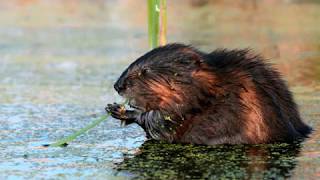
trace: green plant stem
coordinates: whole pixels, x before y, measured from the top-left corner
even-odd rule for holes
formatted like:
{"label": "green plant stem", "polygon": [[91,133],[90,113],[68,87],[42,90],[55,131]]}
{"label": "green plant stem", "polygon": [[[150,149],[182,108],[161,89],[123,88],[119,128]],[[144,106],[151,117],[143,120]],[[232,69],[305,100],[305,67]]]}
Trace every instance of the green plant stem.
{"label": "green plant stem", "polygon": [[160,0],[147,0],[148,4],[148,29],[149,47],[152,49],[158,46],[159,44],[159,23],[160,5]]}
{"label": "green plant stem", "polygon": [[165,0],[160,0],[160,7],[161,5],[160,12],[160,35],[159,40],[160,38],[160,44],[161,46],[165,45],[167,41],[166,36],[167,38],[167,1]]}
{"label": "green plant stem", "polygon": [[72,134],[71,135],[64,138],[52,144],[46,145],[44,146],[57,147],[63,147],[68,145],[68,143],[72,141],[78,137],[99,124],[107,119],[110,115],[111,114],[107,114],[100,117],[93,121],[92,123],[76,132]]}
{"label": "green plant stem", "polygon": [[[110,115],[110,113],[107,114],[102,116],[94,120],[92,123],[85,127],[66,137],[62,139],[57,141],[57,142],[50,144],[46,144],[42,146],[49,147],[64,147],[68,145],[68,143],[72,141],[89,130],[93,128],[99,124],[107,119]],[[129,100],[127,98],[121,105],[123,106],[128,103]]]}

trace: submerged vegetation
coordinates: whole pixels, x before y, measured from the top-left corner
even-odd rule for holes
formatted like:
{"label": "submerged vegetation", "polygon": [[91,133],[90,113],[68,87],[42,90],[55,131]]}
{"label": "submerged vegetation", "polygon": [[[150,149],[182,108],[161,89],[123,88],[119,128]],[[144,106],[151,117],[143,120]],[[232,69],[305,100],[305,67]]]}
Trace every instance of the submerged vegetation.
{"label": "submerged vegetation", "polygon": [[287,178],[291,175],[293,170],[297,163],[296,158],[300,151],[300,144],[288,144],[282,143],[278,144],[256,145],[227,145],[203,146],[172,144],[168,144],[164,142],[155,141],[151,140],[144,143],[140,148],[140,152],[132,158],[126,159],[118,165],[117,169],[123,171],[135,172],[139,177],[157,179],[278,179]]}

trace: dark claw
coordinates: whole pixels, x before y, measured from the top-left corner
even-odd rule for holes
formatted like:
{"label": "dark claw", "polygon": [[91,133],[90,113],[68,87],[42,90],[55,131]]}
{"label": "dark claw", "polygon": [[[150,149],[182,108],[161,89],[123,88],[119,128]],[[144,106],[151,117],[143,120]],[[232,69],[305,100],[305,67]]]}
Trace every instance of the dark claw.
{"label": "dark claw", "polygon": [[130,124],[134,122],[137,116],[137,112],[129,110],[124,109],[124,107],[122,105],[115,103],[111,104],[107,104],[107,108],[106,106],[105,109],[113,118],[118,119],[126,122],[123,123],[125,124]]}
{"label": "dark claw", "polygon": [[123,109],[122,105],[115,103],[111,104],[108,104],[106,108],[105,109],[107,112],[111,114],[111,116],[117,119],[124,120],[128,119],[127,115],[126,117],[126,112],[128,112],[124,109]]}
{"label": "dark claw", "polygon": [[105,109],[106,111],[110,113],[110,112],[115,111],[117,111],[120,107],[121,109],[121,105],[115,103],[113,104],[107,104],[107,107]]}

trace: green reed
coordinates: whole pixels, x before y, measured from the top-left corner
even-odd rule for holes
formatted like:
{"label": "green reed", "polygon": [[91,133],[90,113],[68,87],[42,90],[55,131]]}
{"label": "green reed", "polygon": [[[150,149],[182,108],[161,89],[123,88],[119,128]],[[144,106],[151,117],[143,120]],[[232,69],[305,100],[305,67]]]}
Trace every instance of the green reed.
{"label": "green reed", "polygon": [[147,0],[148,4],[148,31],[149,47],[152,49],[159,46],[160,45],[165,45],[166,43],[167,23],[167,10],[166,8],[167,4],[166,0]]}
{"label": "green reed", "polygon": [[[46,144],[42,146],[46,147],[63,147],[67,146],[69,142],[73,141],[75,139],[79,136],[85,133],[91,129],[95,127],[102,122],[106,120],[107,120],[110,115],[110,113],[105,114],[107,115],[102,115],[101,117],[97,118],[91,123],[83,128],[68,136],[64,138],[59,140],[57,142],[50,144]],[[128,102],[128,100],[126,100],[120,105],[125,106]],[[122,121],[121,123],[123,123]]]}

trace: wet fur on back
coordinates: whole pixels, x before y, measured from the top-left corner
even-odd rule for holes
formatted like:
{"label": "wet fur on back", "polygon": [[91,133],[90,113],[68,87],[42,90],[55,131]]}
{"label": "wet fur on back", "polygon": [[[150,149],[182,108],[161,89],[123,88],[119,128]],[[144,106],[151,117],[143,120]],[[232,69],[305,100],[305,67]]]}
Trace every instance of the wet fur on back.
{"label": "wet fur on back", "polygon": [[292,142],[306,137],[312,129],[302,122],[297,107],[287,86],[277,71],[275,70],[259,56],[252,53],[247,49],[243,50],[232,50],[220,49],[207,54],[185,45],[179,44],[170,44],[153,50],[138,59],[127,68],[116,83],[115,87],[119,94],[129,98],[132,106],[136,108],[135,117],[130,120],[139,124],[146,132],[148,137],[173,142],[200,144],[237,144],[241,143],[250,144],[278,142]]}

